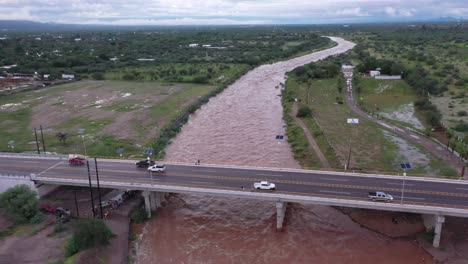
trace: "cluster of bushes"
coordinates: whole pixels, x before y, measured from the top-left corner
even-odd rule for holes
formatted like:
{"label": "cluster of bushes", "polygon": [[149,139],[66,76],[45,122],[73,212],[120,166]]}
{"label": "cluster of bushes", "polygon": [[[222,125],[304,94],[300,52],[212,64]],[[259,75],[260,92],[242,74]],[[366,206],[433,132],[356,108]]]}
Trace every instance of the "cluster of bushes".
{"label": "cluster of bushes", "polygon": [[110,240],[114,235],[111,231],[105,224],[102,220],[98,219],[82,219],[84,220],[79,220],[75,228],[73,235],[65,244],[65,257],[69,257],[83,250],[99,245],[108,245]]}
{"label": "cluster of bushes", "polygon": [[439,95],[448,89],[446,86],[442,85],[436,80],[430,77],[428,72],[423,68],[419,67],[414,68],[416,69],[408,70],[405,76],[405,81],[415,89],[417,93],[423,96],[428,96],[428,94],[435,95]]}
{"label": "cluster of bushes", "polygon": [[38,200],[37,195],[29,186],[22,184],[24,185],[18,185],[9,189],[0,195],[0,208],[4,209],[7,214],[19,224],[26,223],[30,223],[35,224],[39,223],[43,220],[44,216],[39,209],[39,204]]}
{"label": "cluster of bushes", "polygon": [[424,116],[426,120],[426,122],[430,124],[432,126],[439,126],[441,121],[442,117],[441,113],[435,105],[431,103],[427,97],[423,97],[421,98],[416,100],[414,103],[415,108],[421,112]]}
{"label": "cluster of bushes", "polygon": [[325,60],[317,63],[312,63],[299,67],[292,71],[298,78],[299,81],[306,82],[310,79],[317,78],[333,78],[337,77],[340,72],[341,65],[338,61],[330,60]]}

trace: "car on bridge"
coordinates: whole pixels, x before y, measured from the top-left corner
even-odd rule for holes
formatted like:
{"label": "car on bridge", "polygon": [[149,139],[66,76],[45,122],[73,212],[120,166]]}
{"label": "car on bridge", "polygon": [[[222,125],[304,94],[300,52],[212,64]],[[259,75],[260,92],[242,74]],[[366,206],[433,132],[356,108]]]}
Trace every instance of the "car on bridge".
{"label": "car on bridge", "polygon": [[84,165],[86,160],[86,158],[82,156],[73,156],[75,157],[70,157],[68,160],[69,165]]}
{"label": "car on bridge", "polygon": [[276,185],[273,183],[266,181],[263,181],[259,182],[255,182],[253,185],[254,188],[258,190],[274,190],[276,189]]}
{"label": "car on bridge", "polygon": [[137,168],[149,168],[147,167],[151,166],[155,165],[155,161],[147,160],[142,160],[135,163],[135,164]]}
{"label": "car on bridge", "polygon": [[158,164],[148,167],[148,171],[153,172],[165,172],[166,168],[167,167],[163,164]]}
{"label": "car on bridge", "polygon": [[389,194],[385,194],[387,193],[376,191],[378,192],[369,192],[368,197],[370,199],[373,201],[380,201],[391,202],[393,200],[393,196]]}

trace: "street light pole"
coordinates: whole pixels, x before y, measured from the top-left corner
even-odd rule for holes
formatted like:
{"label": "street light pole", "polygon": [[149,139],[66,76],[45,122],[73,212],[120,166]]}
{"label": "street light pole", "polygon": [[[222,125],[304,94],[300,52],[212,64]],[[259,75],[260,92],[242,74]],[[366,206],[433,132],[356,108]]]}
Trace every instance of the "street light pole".
{"label": "street light pole", "polygon": [[82,141],[84,148],[85,156],[87,156],[86,145],[85,147],[84,137],[84,133],[85,129],[79,129],[79,133],[81,134]]}
{"label": "street light pole", "polygon": [[406,171],[407,170],[404,170],[403,177],[403,181],[402,192],[400,204],[402,205],[403,203],[404,193],[405,187]]}

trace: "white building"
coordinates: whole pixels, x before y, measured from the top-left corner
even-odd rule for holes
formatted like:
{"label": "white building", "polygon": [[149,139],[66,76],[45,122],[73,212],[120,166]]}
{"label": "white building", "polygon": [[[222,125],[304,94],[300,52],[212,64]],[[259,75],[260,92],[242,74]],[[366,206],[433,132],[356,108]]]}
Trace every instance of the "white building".
{"label": "white building", "polygon": [[194,48],[192,47],[197,47],[200,45],[196,43],[191,43],[193,44],[189,44],[189,47]]}
{"label": "white building", "polygon": [[75,75],[73,74],[62,74],[62,79],[72,80],[75,79]]}
{"label": "white building", "polygon": [[370,71],[370,76],[373,77],[380,75],[380,71]]}

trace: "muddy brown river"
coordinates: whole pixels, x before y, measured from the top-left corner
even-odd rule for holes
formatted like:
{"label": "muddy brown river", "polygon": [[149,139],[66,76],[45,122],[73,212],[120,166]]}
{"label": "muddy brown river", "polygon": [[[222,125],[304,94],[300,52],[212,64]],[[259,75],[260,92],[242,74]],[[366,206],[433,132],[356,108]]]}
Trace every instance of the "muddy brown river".
{"label": "muddy brown river", "polygon": [[[432,263],[432,258],[412,241],[390,239],[364,228],[336,209],[324,206],[292,204],[287,211],[285,226],[283,232],[276,232],[276,212],[274,203],[263,201],[206,196],[178,194],[171,196],[165,206],[157,211],[157,217],[148,222],[143,229],[141,239],[137,247],[136,263],[142,264],[157,263],[359,263]],[[257,67],[242,77],[192,115],[182,131],[167,149],[167,160],[173,161],[194,162],[199,159],[201,163],[298,168],[286,140],[278,140],[274,137],[285,133],[280,95],[285,73],[299,66],[336,54],[342,53],[354,47],[354,43],[338,38],[331,38],[339,44],[332,48],[283,62]]]}

